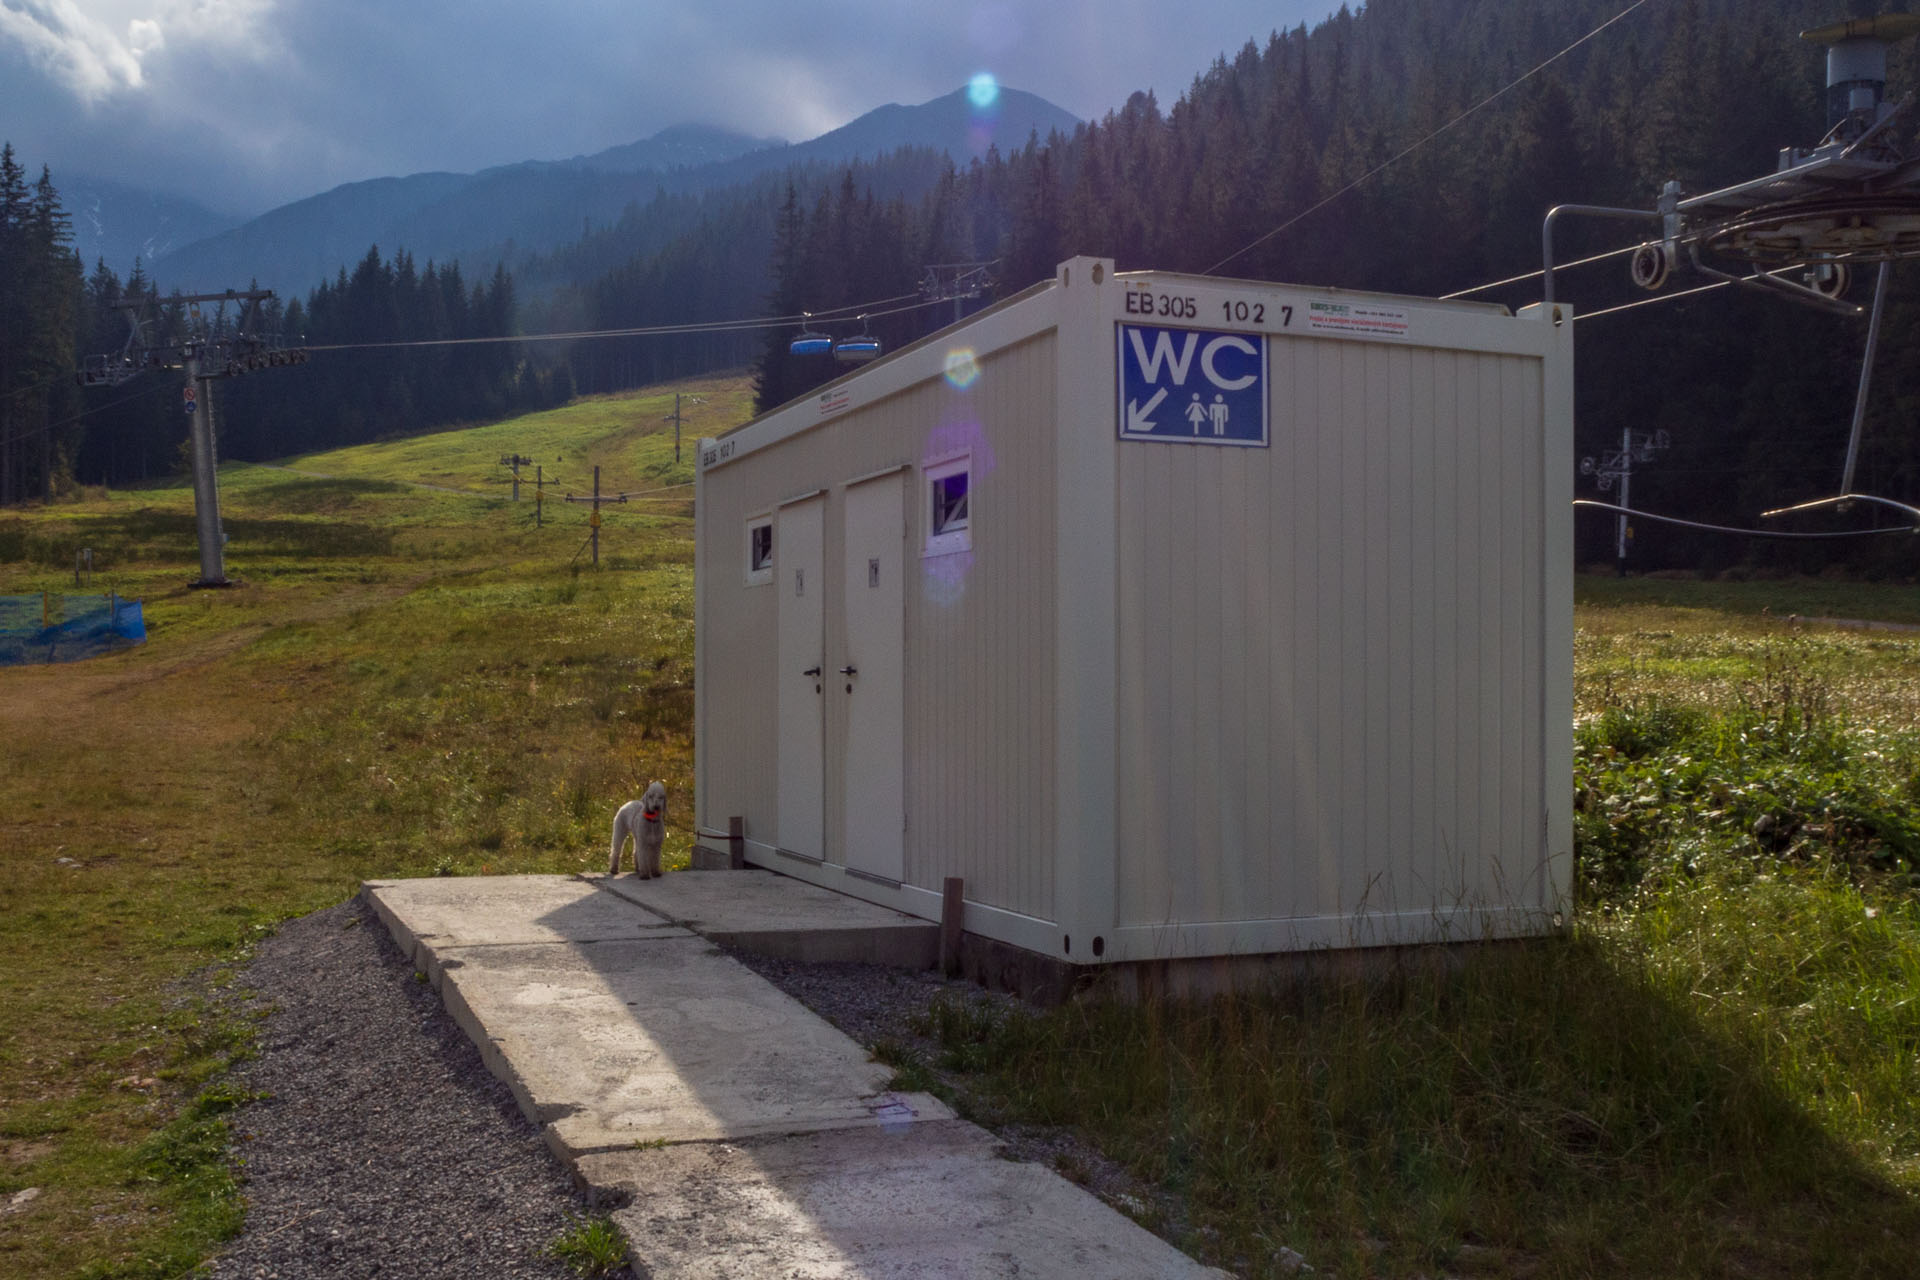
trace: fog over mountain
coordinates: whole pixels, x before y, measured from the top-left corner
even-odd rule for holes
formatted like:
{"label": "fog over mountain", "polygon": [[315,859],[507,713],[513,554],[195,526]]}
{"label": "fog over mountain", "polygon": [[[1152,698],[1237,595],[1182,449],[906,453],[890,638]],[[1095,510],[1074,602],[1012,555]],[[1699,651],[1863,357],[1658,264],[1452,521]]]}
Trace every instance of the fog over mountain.
{"label": "fog over mountain", "polygon": [[[663,193],[706,193],[797,165],[841,164],[912,146],[944,152],[962,167],[992,146],[1015,150],[1032,137],[1071,132],[1079,122],[1072,114],[1033,94],[1002,87],[983,106],[964,88],[912,107],[889,103],[815,139],[790,145],[707,126],[677,125],[633,143],[562,161],[531,161],[469,173],[432,172],[353,183],[286,205],[192,243],[178,238],[146,264],[164,287],[198,292],[239,286],[254,280],[283,292],[301,293],[364,256],[371,245],[390,252],[404,248],[419,262],[461,260],[471,267],[490,268],[493,262],[560,247]],[[109,265],[124,273],[132,261],[109,258]]]}

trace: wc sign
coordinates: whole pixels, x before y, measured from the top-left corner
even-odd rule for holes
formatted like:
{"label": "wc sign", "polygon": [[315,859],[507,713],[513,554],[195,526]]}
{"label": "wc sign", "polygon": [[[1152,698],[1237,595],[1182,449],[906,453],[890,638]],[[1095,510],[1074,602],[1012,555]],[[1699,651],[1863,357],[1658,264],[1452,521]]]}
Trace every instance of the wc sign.
{"label": "wc sign", "polygon": [[1119,436],[1123,439],[1198,444],[1264,447],[1268,445],[1267,351],[1263,335],[1124,324],[1116,325],[1118,348]]}

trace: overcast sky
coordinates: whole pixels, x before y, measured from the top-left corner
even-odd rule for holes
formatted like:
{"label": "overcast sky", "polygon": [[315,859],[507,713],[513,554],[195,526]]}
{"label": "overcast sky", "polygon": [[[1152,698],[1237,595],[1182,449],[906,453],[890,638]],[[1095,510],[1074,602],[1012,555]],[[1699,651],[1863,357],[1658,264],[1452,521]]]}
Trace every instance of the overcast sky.
{"label": "overcast sky", "polygon": [[1338,0],[682,0],[565,0],[546,6],[520,0],[0,0],[0,132],[33,171],[88,173],[194,197],[221,211],[251,213],[352,180],[437,169],[465,171],[518,160],[564,158],[644,138],[670,124],[698,121],[799,142],[888,102],[919,103],[954,90],[983,70],[1089,119],[1105,114],[1135,89],[1152,88],[1168,106],[1213,59],[1277,28],[1321,21]]}

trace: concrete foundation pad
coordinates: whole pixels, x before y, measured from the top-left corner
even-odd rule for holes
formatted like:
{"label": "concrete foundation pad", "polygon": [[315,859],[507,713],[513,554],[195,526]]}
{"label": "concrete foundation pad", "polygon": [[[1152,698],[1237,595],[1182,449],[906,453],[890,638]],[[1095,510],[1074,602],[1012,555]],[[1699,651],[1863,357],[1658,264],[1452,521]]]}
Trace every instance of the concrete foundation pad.
{"label": "concrete foundation pad", "polygon": [[664,919],[692,930],[724,946],[802,963],[854,962],[929,969],[938,959],[938,925],[786,876],[758,871],[683,871],[645,881],[631,875],[582,877]]}
{"label": "concrete foundation pad", "polygon": [[631,1193],[632,1203],[612,1215],[629,1240],[638,1273],[659,1280],[723,1280],[755,1276],[800,1280],[878,1280],[895,1277],[1100,1277],[1104,1280],[1173,1280],[1225,1275],[1197,1263],[1045,1167],[1005,1160],[994,1138],[968,1122],[908,1125],[896,1131],[838,1131],[740,1143],[709,1143],[584,1157],[578,1169],[591,1186]]}
{"label": "concrete foundation pad", "polygon": [[[892,1072],[841,1032],[727,955],[716,940],[802,959],[867,959],[937,948],[937,926],[769,872],[676,873],[660,879],[552,876],[461,878],[369,883],[365,894],[396,940],[439,988],[446,1006],[560,1157],[592,1188],[630,1203],[616,1213],[643,1277],[787,1277],[791,1278],[1093,1276],[1143,1279],[1217,1276],[1044,1167],[1001,1159],[995,1140],[929,1095],[888,1092]],[[853,939],[880,937],[862,953]]]}
{"label": "concrete foundation pad", "polygon": [[449,1010],[480,1046],[490,1068],[509,1083],[530,1119],[546,1126],[549,1144],[563,1157],[644,1143],[704,1140],[950,1118],[952,1112],[931,1096],[889,1094],[890,1067],[873,1062],[859,1045],[701,938],[671,937],[565,946],[537,945],[436,948],[442,995]]}
{"label": "concrete foundation pad", "polygon": [[613,941],[688,935],[688,931],[608,897],[578,877],[551,875],[456,877],[367,882],[367,896],[401,948],[419,964],[421,947]]}

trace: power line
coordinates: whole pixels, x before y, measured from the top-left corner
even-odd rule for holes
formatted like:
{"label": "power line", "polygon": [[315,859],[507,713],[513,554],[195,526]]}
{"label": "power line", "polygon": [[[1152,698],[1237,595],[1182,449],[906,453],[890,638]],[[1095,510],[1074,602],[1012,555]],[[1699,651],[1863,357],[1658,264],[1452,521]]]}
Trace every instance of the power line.
{"label": "power line", "polygon": [[56,375],[35,383],[31,383],[10,390],[0,394],[0,398],[10,398],[46,389],[64,380]]}
{"label": "power line", "polygon": [[1343,196],[1453,128],[1645,5],[1650,0],[1634,0],[1628,7],[1446,123],[1403,149],[1333,193],[1204,270],[1201,274],[1212,275],[1222,267],[1283,232],[1310,215]]}

